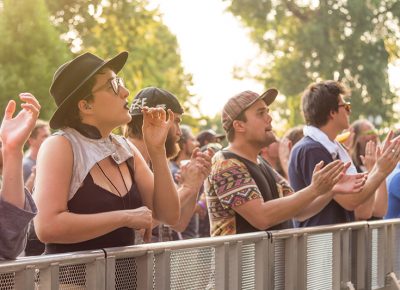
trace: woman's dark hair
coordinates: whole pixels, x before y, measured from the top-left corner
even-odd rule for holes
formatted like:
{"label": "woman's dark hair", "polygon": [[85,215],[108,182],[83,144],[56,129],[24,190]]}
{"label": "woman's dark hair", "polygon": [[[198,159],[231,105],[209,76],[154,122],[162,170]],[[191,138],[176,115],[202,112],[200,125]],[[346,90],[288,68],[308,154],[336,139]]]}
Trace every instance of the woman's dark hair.
{"label": "woman's dark hair", "polygon": [[340,83],[335,81],[330,80],[311,84],[304,92],[302,98],[302,109],[305,121],[307,125],[311,125],[319,128],[327,123],[329,119],[330,113],[333,111],[338,111],[339,97],[341,95],[345,95],[347,91],[344,86]]}
{"label": "woman's dark hair", "polygon": [[75,129],[79,128],[82,124],[81,119],[79,112],[78,104],[80,100],[84,99],[89,102],[93,100],[94,96],[90,94],[96,82],[96,76],[100,74],[104,74],[105,69],[107,69],[107,67],[105,67],[98,72],[88,80],[82,88],[79,93],[81,97],[77,98],[72,104],[69,109],[68,114],[66,114],[64,119],[63,122],[63,127],[70,127]]}

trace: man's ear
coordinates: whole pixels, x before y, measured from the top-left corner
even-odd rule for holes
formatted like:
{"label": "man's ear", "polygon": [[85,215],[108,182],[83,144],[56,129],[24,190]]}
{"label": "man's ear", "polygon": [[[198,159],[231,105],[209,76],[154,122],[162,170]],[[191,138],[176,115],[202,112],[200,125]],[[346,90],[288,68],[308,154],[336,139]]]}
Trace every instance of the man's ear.
{"label": "man's ear", "polygon": [[234,120],[232,124],[233,129],[237,132],[243,132],[244,130],[244,122],[239,120]]}
{"label": "man's ear", "polygon": [[338,115],[338,111],[331,110],[329,114],[329,119],[333,119],[333,118],[337,113]]}
{"label": "man's ear", "polygon": [[289,139],[287,144],[289,149],[289,153],[292,149],[293,147],[293,144],[291,140],[290,141]]}

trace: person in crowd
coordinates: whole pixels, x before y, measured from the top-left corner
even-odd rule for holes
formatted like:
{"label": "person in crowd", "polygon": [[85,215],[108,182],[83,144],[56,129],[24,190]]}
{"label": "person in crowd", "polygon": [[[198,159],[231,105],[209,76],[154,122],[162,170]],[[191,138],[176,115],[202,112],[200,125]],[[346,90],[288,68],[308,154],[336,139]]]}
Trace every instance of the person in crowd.
{"label": "person in crowd", "polygon": [[217,134],[214,130],[210,129],[206,130],[204,130],[199,133],[196,138],[199,143],[199,147],[200,147],[202,151],[209,147],[213,148],[214,144],[219,144],[224,140],[226,136],[223,134]]}
{"label": "person in crowd", "polygon": [[367,143],[370,141],[379,146],[379,140],[376,129],[372,123],[365,119],[361,119],[354,122],[349,126],[349,131],[353,133],[349,135],[351,139],[348,143],[349,147],[348,149],[354,165],[358,172],[366,172],[367,170],[364,165],[363,158],[365,156]]}
{"label": "person in crowd", "polygon": [[181,135],[177,143],[179,147],[179,151],[175,156],[171,158],[169,163],[172,174],[176,183],[180,183],[176,177],[179,176],[180,165],[188,162],[190,159],[194,150],[199,147],[199,143],[195,138],[190,127],[186,125],[180,125]]}
{"label": "person in crowd", "polygon": [[145,229],[145,242],[150,240],[153,217],[163,222],[173,224],[179,220],[180,212],[179,198],[169,169],[164,145],[168,132],[174,122],[174,114],[161,108],[143,108],[143,140],[147,147],[148,157],[152,160],[153,172],[149,170],[140,152],[123,137],[111,133],[114,129],[131,121],[127,99],[130,94],[118,74],[123,67],[128,57],[128,52],[122,52],[107,61],[91,53],[85,53],[62,65],[56,71],[49,91],[56,102],[57,108],[50,121],[50,128],[59,130],[42,144],[38,154],[34,198],[38,208],[38,214],[35,219],[35,229],[40,240],[46,244],[45,253],[57,253],[133,245],[135,240],[135,229]]}
{"label": "person in crowd", "polygon": [[[179,150],[178,142],[182,135],[181,129],[179,127],[183,113],[183,109],[175,95],[163,89],[154,87],[149,87],[141,90],[134,98],[130,111],[133,120],[128,124],[126,132],[128,138],[138,149],[142,154],[149,168],[153,169],[153,162],[148,153],[148,148],[144,141],[142,127],[143,121],[142,106],[155,107],[171,110],[174,117],[174,122],[169,130],[165,142],[166,158],[172,158],[178,154]],[[181,232],[185,230],[192,216],[194,211],[199,190],[210,171],[211,165],[211,158],[213,154],[210,149],[205,152],[200,152],[199,148],[194,148],[190,156],[190,161],[185,165],[180,167],[178,193],[181,207],[180,212],[180,219],[174,223],[162,223],[153,230],[153,241],[167,241],[179,238],[174,236],[172,231]],[[157,220],[154,224],[158,224]],[[170,177],[173,174],[169,173]]]}
{"label": "person in crowd", "polygon": [[[37,155],[40,147],[43,142],[46,138],[50,136],[50,128],[48,122],[38,119],[36,124],[27,142],[28,146],[28,150],[26,154],[23,159],[23,170],[25,186],[31,191],[33,186],[35,173],[32,169],[36,166]],[[29,177],[30,179],[28,183]],[[26,185],[29,184],[29,186]]]}
{"label": "person in crowd", "polygon": [[[306,124],[304,131],[305,137],[294,146],[289,163],[289,177],[292,187],[296,190],[300,190],[311,184],[314,165],[322,161],[326,164],[331,163],[338,159],[344,162],[352,161],[344,147],[335,140],[338,134],[349,127],[349,118],[351,111],[351,106],[345,99],[347,91],[343,85],[335,81],[323,81],[318,83],[311,84],[305,91],[302,97],[302,108]],[[356,216],[360,219],[367,219],[371,217],[375,201],[372,197],[385,178],[393,169],[400,157],[400,144],[398,140],[392,141],[392,132],[387,138],[381,149],[377,150],[376,162],[369,174],[364,187],[360,192],[352,193],[333,190],[314,202],[310,207],[317,206],[322,209],[306,219],[301,220],[300,226],[311,226],[341,223],[354,221]],[[352,163],[347,172],[349,174],[357,174],[356,167]]]}
{"label": "person in crowd", "polygon": [[15,259],[25,247],[26,237],[29,223],[37,212],[35,204],[29,192],[24,189],[22,164],[23,154],[23,147],[35,125],[40,109],[40,105],[34,96],[29,93],[21,93],[19,97],[23,103],[21,104],[22,110],[13,118],[16,108],[16,103],[13,99],[8,103],[0,129],[0,136],[2,144],[3,170],[3,175],[2,184],[0,192],[0,259]]}
{"label": "person in crowd", "polygon": [[279,144],[279,157],[282,168],[282,169],[284,173],[283,177],[285,177],[288,181],[288,171],[290,154],[292,149],[295,144],[303,138],[303,126],[297,126],[295,127],[290,129],[286,132],[282,138],[280,143]]}
{"label": "person in crowd", "polygon": [[[357,172],[365,172],[367,173],[371,171],[375,165],[376,161],[376,150],[379,145],[379,140],[377,132],[373,124],[367,120],[361,119],[354,122],[350,125],[349,132],[351,132],[349,142],[347,142],[349,146],[348,150]],[[374,205],[370,207],[372,211],[370,220],[382,219],[386,214],[388,206],[388,194],[386,186],[386,182],[382,182],[376,191],[375,194],[371,196],[368,202]],[[358,220],[363,218],[357,216],[358,211],[356,209],[355,214],[356,214],[355,219]]]}
{"label": "person in crowd", "polygon": [[[23,170],[25,186],[32,193],[36,174],[36,161],[38,152],[41,145],[46,138],[50,136],[50,128],[48,122],[38,119],[34,128],[27,142],[28,146],[28,150],[25,155],[23,159]],[[35,231],[33,222],[31,222],[29,228],[28,233],[28,237],[26,247],[24,252],[25,256],[39,255],[43,253],[45,245],[38,239]]]}
{"label": "person in crowd", "polygon": [[267,161],[270,166],[282,176],[286,178],[285,176],[285,172],[283,171],[279,156],[279,153],[280,141],[276,136],[274,133],[275,139],[271,141],[273,142],[272,143],[262,148],[260,152],[261,157],[266,161]]}
{"label": "person in crowd", "polygon": [[[170,159],[170,168],[173,175],[175,181],[178,186],[180,185],[180,176],[181,168],[185,163],[189,162],[194,150],[199,147],[199,143],[194,136],[190,127],[186,125],[180,125],[181,133],[182,133],[178,142],[179,150],[176,156]],[[198,224],[199,226],[199,219],[197,214],[195,214],[198,210],[199,205],[196,203],[194,212],[185,230],[180,233],[181,239],[187,239],[194,238],[198,237],[199,233]]]}
{"label": "person in crowd", "polygon": [[[259,155],[260,150],[274,140],[268,106],[274,101],[278,93],[276,89],[270,89],[261,95],[251,91],[244,91],[230,98],[223,108],[222,115],[222,122],[229,144],[227,148],[216,153],[212,161],[212,171],[205,183],[208,211],[210,216],[211,236],[229,235],[269,229],[273,230],[289,228],[293,226],[291,218],[303,215],[303,210],[307,205],[320,196],[326,194],[343,176],[345,165],[342,161],[336,161],[326,166],[321,162],[315,166],[312,184],[306,188],[294,194],[282,194],[282,189],[276,181],[275,172]],[[309,211],[305,214],[312,215]]]}
{"label": "person in crowd", "polygon": [[[395,168],[389,175],[386,180],[387,191],[388,195],[388,207],[386,215],[384,217],[385,219],[398,218],[400,217],[400,163],[398,163]],[[394,138],[398,138],[400,135],[400,130],[396,130],[394,134]]]}

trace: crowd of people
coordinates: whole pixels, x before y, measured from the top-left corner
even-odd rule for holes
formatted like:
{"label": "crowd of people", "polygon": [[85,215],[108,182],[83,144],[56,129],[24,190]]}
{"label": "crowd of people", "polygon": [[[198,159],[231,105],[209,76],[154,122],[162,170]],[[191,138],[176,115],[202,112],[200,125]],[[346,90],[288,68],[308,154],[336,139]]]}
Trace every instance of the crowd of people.
{"label": "crowd of people", "polygon": [[[8,102],[0,129],[2,166],[0,200],[0,259],[13,259],[22,253],[28,256],[126,246],[143,243],[235,234],[257,231],[324,225],[374,219],[400,217],[400,138],[391,131],[382,143],[373,125],[365,119],[350,124],[351,105],[348,101],[349,92],[340,82],[326,81],[310,84],[301,97],[305,124],[291,129],[279,139],[273,131],[269,106],[275,101],[279,91],[272,88],[261,94],[246,90],[230,98],[223,107],[221,119],[224,135],[210,129],[194,134],[198,130],[182,124],[183,108],[176,96],[163,88],[149,87],[139,91],[129,107],[128,100],[129,92],[119,74],[128,59],[128,52],[122,52],[108,61],[90,53],[85,53],[60,66],[54,75],[49,91],[58,107],[49,122],[38,119],[40,106],[35,97],[28,93],[21,93],[22,109],[15,115],[16,101]],[[349,132],[342,141],[337,138],[344,130]],[[121,134],[113,133],[119,127]]]}

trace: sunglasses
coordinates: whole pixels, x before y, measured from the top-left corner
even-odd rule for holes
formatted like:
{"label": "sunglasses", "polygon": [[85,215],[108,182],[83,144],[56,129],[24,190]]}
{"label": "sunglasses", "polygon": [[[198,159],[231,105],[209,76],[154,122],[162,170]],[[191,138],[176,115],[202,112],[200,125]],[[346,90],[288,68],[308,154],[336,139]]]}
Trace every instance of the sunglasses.
{"label": "sunglasses", "polygon": [[344,107],[344,108],[349,114],[351,111],[351,103],[349,102],[347,102],[343,104],[339,104],[338,107],[341,108],[339,107]]}
{"label": "sunglasses", "polygon": [[82,99],[85,99],[97,92],[105,88],[106,86],[111,85],[111,87],[115,95],[118,95],[119,93],[119,89],[121,86],[125,87],[123,79],[120,77],[116,77],[107,81],[106,83],[95,90],[91,92],[92,93]]}

